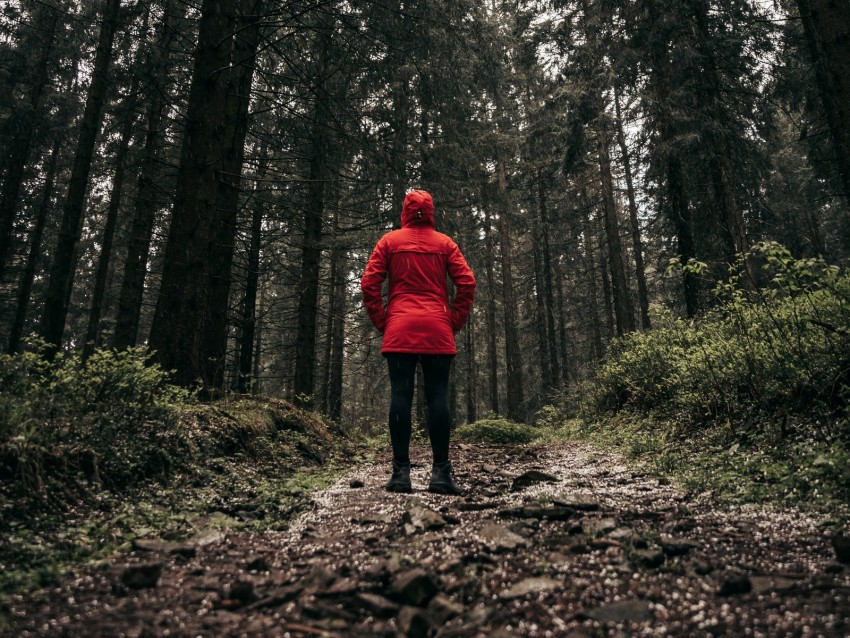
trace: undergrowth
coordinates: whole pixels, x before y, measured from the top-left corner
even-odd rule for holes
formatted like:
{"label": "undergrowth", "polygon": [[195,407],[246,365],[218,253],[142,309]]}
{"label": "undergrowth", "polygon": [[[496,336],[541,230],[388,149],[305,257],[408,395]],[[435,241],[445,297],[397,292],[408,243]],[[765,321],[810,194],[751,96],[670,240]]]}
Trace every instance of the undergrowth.
{"label": "undergrowth", "polygon": [[61,356],[49,363],[38,348],[22,355],[0,357],[0,533],[0,596],[52,584],[73,565],[109,560],[115,552],[130,548],[134,539],[147,538],[186,539],[218,527],[258,530],[282,528],[309,500],[312,491],[325,487],[347,470],[351,461],[367,460],[373,454],[369,442],[285,401],[242,397],[206,404],[197,402],[187,391],[169,385],[167,374],[151,363],[143,350],[95,353],[84,366],[76,356]]}
{"label": "undergrowth", "polygon": [[632,333],[612,343],[594,378],[573,391],[572,399],[564,402],[563,413],[580,417],[570,425],[572,434],[614,446],[631,456],[649,461],[660,471],[677,476],[693,488],[710,490],[725,498],[750,501],[778,501],[842,511],[850,499],[850,475],[845,471],[850,457],[850,275],[818,259],[794,259],[786,249],[772,242],[754,247],[749,264],[754,265],[764,285],[757,288],[745,285],[740,273],[716,286],[717,306],[695,320],[659,316],[652,330]]}

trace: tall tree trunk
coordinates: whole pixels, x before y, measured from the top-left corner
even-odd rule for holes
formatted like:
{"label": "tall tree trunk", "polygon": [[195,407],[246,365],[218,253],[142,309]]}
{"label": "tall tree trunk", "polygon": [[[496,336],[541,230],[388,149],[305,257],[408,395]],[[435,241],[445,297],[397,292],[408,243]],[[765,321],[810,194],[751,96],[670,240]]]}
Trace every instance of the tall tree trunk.
{"label": "tall tree trunk", "polygon": [[35,128],[35,121],[42,95],[48,84],[48,65],[51,54],[61,11],[44,2],[39,8],[33,33],[38,42],[27,42],[27,54],[34,54],[38,56],[32,68],[31,90],[28,96],[25,112],[9,142],[9,147],[0,154],[3,164],[0,168],[0,175],[4,176],[0,197],[0,282],[3,281],[6,262],[11,256],[11,241],[16,209]]}
{"label": "tall tree trunk", "polygon": [[333,215],[330,257],[330,267],[328,291],[328,306],[325,337],[322,376],[320,387],[320,412],[328,415],[331,369],[331,362],[333,346],[333,339],[336,317],[336,291],[337,281],[340,277],[339,270],[340,248],[338,236],[339,224],[339,205],[333,207]]}
{"label": "tall tree trunk", "polygon": [[15,354],[18,350],[22,338],[39,256],[41,252],[41,244],[46,223],[51,207],[51,201],[53,194],[59,154],[63,137],[58,134],[54,142],[47,168],[41,201],[37,211],[37,217],[30,237],[28,254],[26,263],[19,287],[15,318],[11,329],[7,350],[9,354]]}
{"label": "tall tree trunk", "polygon": [[203,350],[213,359],[219,362],[214,387],[220,387],[223,382],[223,369],[226,358],[229,297],[241,185],[245,143],[249,122],[249,107],[255,67],[255,58],[260,39],[259,11],[261,0],[239,0],[235,31],[226,91],[225,108],[226,126],[224,130],[221,167],[218,180],[217,199],[209,273],[209,319],[205,330]]}
{"label": "tall tree trunk", "polygon": [[175,370],[174,381],[188,387],[199,380],[210,390],[218,390],[223,376],[222,345],[214,342],[207,336],[212,314],[226,312],[227,302],[215,307],[209,286],[211,273],[219,274],[221,264],[211,264],[210,256],[218,251],[216,245],[223,220],[218,217],[219,189],[218,174],[222,167],[222,141],[227,129],[227,72],[231,61],[235,7],[229,0],[203,0],[195,60],[186,116],[185,130],[171,226],[165,250],[163,273],[149,344],[156,352],[155,359],[166,369]]}
{"label": "tall tree trunk", "polygon": [[846,202],[850,205],[850,4],[845,0],[796,0],[802,21],[808,48],[814,65],[816,81],[831,133],[838,166],[838,171]]}
{"label": "tall tree trunk", "polygon": [[496,317],[496,288],[494,271],[495,253],[493,243],[489,204],[484,202],[485,214],[484,231],[486,258],[487,300],[486,308],[488,379],[490,411],[496,414],[500,414],[499,405],[498,359],[498,353],[496,339],[497,332]]}
{"label": "tall tree trunk", "polygon": [[[584,269],[586,273],[586,280],[590,282],[588,297],[591,325],[591,337],[592,355],[595,360],[601,359],[604,354],[604,348],[602,338],[601,321],[598,302],[599,292],[597,285],[597,265],[594,258],[594,244],[596,234],[593,229],[594,225],[590,217],[591,213],[589,207],[585,205],[586,213],[583,218],[584,232]],[[582,193],[582,202],[586,204],[588,200],[586,193]],[[603,268],[600,273],[605,281],[605,269]],[[603,289],[603,298],[608,296]],[[604,264],[604,255],[602,259]]]}
{"label": "tall tree trunk", "polygon": [[304,215],[304,229],[297,320],[295,371],[293,387],[293,397],[296,403],[303,407],[312,407],[313,401],[316,354],[317,313],[320,269],[322,225],[325,200],[325,183],[328,172],[329,139],[327,126],[330,120],[330,98],[327,85],[328,80],[332,25],[326,24],[320,27],[318,38],[318,64],[311,134],[307,153],[309,164],[309,177]]}
{"label": "tall tree trunk", "polygon": [[642,243],[632,172],[630,155],[624,132],[620,101],[619,91],[615,89],[615,109],[617,132],[617,139],[621,154],[627,189],[627,195],[630,225],[637,283],[641,322],[641,327],[648,330],[651,326],[649,314],[649,305]]}
{"label": "tall tree trunk", "polygon": [[[558,344],[560,356],[561,375],[564,385],[568,384],[572,376],[571,372],[571,368],[575,358],[574,353],[576,349],[568,347],[568,335],[566,325],[566,320],[565,297],[563,287],[563,277],[560,266],[560,261],[557,257],[552,261],[553,273],[556,284],[556,294],[558,309],[558,329],[559,337]],[[570,349],[573,353],[573,357],[570,357]]]}
{"label": "tall tree trunk", "polygon": [[534,283],[535,322],[538,344],[538,354],[541,373],[541,384],[544,395],[549,395],[554,387],[549,348],[549,342],[546,327],[546,311],[544,295],[544,279],[541,252],[542,239],[539,224],[535,222],[532,226],[532,248],[534,275]]}
{"label": "tall tree trunk", "polygon": [[138,87],[138,81],[134,78],[133,84],[124,105],[123,121],[119,145],[115,158],[115,170],[102,240],[88,320],[87,330],[83,348],[83,362],[88,359],[98,344],[101,316],[112,252],[113,243],[121,200],[125,174],[127,156],[133,132],[134,116],[133,107]]}
{"label": "tall tree trunk", "polygon": [[59,239],[50,273],[40,333],[50,347],[49,353],[53,354],[60,348],[73,286],[76,262],[76,251],[82,228],[83,210],[96,138],[100,129],[108,84],[108,74],[112,59],[114,37],[117,30],[120,0],[106,0],[104,7],[92,76],[78,138],[59,234]]}
{"label": "tall tree trunk", "polygon": [[[260,257],[262,233],[262,224],[264,215],[265,203],[262,199],[255,198],[253,207],[250,243],[247,271],[245,293],[242,305],[242,314],[239,355],[237,389],[241,393],[246,393],[251,391],[254,385],[252,378],[254,345],[257,319],[256,308],[260,266]],[[260,169],[260,176],[264,174],[266,170]]]}
{"label": "tall tree trunk", "polygon": [[600,172],[604,227],[608,252],[617,335],[621,336],[634,330],[634,315],[627,283],[623,252],[619,231],[619,223],[614,193],[607,131],[603,129],[599,133],[599,164]]}
{"label": "tall tree trunk", "polygon": [[[687,266],[695,257],[695,247],[692,232],[692,227],[690,210],[685,193],[680,160],[674,155],[670,155],[667,159],[667,190],[669,200],[668,204],[676,233],[679,259],[682,266]],[[694,273],[686,268],[683,273],[683,287],[687,318],[695,317],[699,309],[699,302],[698,281]]]}
{"label": "tall tree trunk", "polygon": [[558,387],[560,380],[560,369],[558,359],[557,340],[555,330],[553,281],[551,253],[549,239],[549,229],[550,223],[547,204],[546,187],[542,174],[538,171],[538,198],[541,234],[541,245],[543,264],[545,305],[549,358],[549,363],[552,376],[552,388]]}
{"label": "tall tree trunk", "polygon": [[168,92],[169,64],[171,44],[178,31],[175,24],[183,17],[184,5],[173,0],[166,0],[163,9],[163,19],[159,26],[155,56],[148,60],[148,64],[153,70],[153,89],[148,110],[145,139],[143,148],[126,258],[119,297],[115,328],[112,344],[115,349],[122,350],[136,344],[151,242],[157,209],[159,166],[157,154],[164,141],[163,113]]}
{"label": "tall tree trunk", "polygon": [[512,239],[509,221],[506,180],[504,164],[501,160],[497,167],[500,209],[499,222],[499,232],[501,245],[502,279],[505,329],[505,350],[507,373],[507,415],[509,419],[520,422],[524,421],[524,396],[522,358],[520,348],[516,312],[516,302],[512,272]]}
{"label": "tall tree trunk", "polygon": [[330,368],[327,397],[327,413],[330,419],[337,423],[341,422],[342,410],[343,376],[345,356],[344,355],[346,319],[347,280],[346,275],[348,267],[348,251],[344,248],[340,247],[337,254],[337,272],[336,277],[333,281],[333,301],[334,315],[329,370]]}
{"label": "tall tree trunk", "polygon": [[265,316],[265,309],[266,289],[264,285],[260,290],[259,297],[259,309],[255,319],[255,329],[254,350],[252,360],[253,370],[252,377],[253,381],[251,389],[252,394],[261,394],[264,390],[260,379],[261,369],[261,358],[263,338],[263,320]]}
{"label": "tall tree trunk", "polygon": [[477,381],[476,352],[475,347],[476,343],[475,334],[475,313],[473,312],[469,317],[464,336],[465,343],[466,367],[466,419],[467,423],[474,423],[477,419],[477,403],[478,405]]}

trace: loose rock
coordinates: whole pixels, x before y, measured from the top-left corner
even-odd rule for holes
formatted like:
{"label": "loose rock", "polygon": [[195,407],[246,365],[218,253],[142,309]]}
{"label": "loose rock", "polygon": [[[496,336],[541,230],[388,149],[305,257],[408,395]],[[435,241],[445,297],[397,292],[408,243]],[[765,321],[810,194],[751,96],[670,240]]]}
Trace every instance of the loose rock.
{"label": "loose rock", "polygon": [[486,524],[481,531],[480,535],[484,543],[491,552],[502,552],[515,550],[519,547],[527,545],[527,541],[521,536],[513,532],[506,527],[496,524]]}
{"label": "loose rock", "polygon": [[155,588],[162,573],[163,566],[162,562],[148,563],[128,566],[123,571],[121,577],[121,581],[123,585],[132,589]]}
{"label": "loose rock", "polygon": [[629,600],[601,606],[586,613],[587,617],[594,620],[605,623],[616,623],[645,620],[650,614],[650,607],[648,601],[638,600]]}
{"label": "loose rock", "polygon": [[407,605],[411,605],[419,607],[426,605],[438,591],[438,585],[434,577],[423,569],[417,568],[396,575],[387,592],[390,598]]}
{"label": "loose rock", "polygon": [[514,492],[522,490],[530,486],[544,482],[559,482],[557,477],[538,470],[529,470],[514,479],[511,485],[511,491]]}
{"label": "loose rock", "polygon": [[518,598],[533,593],[546,592],[560,589],[564,584],[560,581],[545,577],[531,577],[523,580],[502,591],[499,595],[500,599],[507,600]]}

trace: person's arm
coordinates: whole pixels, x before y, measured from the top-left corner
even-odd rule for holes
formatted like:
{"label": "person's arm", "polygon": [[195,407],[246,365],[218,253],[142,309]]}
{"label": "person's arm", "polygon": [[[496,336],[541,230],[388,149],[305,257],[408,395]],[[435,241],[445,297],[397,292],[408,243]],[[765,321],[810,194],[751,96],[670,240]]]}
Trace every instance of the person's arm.
{"label": "person's arm", "polygon": [[448,272],[455,286],[455,296],[452,306],[451,321],[454,332],[458,332],[465,324],[472,308],[476,283],[474,275],[457,245],[453,243],[448,256]]}
{"label": "person's arm", "polygon": [[386,244],[381,238],[376,245],[368,261],[361,279],[361,290],[364,303],[371,321],[378,330],[383,333],[386,323],[386,312],[383,304],[382,293],[382,285],[387,273],[387,263]]}

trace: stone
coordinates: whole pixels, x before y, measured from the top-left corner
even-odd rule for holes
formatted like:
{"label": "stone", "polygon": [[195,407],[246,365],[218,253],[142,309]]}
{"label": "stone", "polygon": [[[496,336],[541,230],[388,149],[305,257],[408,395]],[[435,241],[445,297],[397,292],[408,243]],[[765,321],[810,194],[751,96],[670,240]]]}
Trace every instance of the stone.
{"label": "stone", "polygon": [[562,495],[553,499],[553,505],[570,508],[581,511],[598,511],[601,505],[589,495],[579,494],[573,495]]}
{"label": "stone", "polygon": [[559,506],[553,506],[549,507],[543,506],[524,506],[516,508],[509,508],[501,510],[498,513],[501,518],[509,518],[513,517],[530,519],[562,521],[567,520],[575,514],[575,510],[570,508]]}
{"label": "stone", "polygon": [[533,485],[545,482],[558,482],[559,479],[555,476],[538,470],[530,470],[513,479],[510,490],[514,492],[522,490]]}
{"label": "stone", "polygon": [[438,593],[430,602],[427,609],[429,615],[435,624],[441,625],[454,618],[463,614],[464,610],[464,606],[454,601],[442,593]]}
{"label": "stone", "polygon": [[402,519],[405,525],[411,525],[416,530],[428,530],[439,529],[443,527],[447,524],[442,515],[418,502],[413,502],[403,514]]}
{"label": "stone", "polygon": [[768,575],[766,576],[751,576],[750,580],[752,587],[752,591],[757,594],[761,594],[770,592],[783,593],[788,593],[796,589],[799,584],[799,580],[782,576],[776,576]]}
{"label": "stone", "polygon": [[227,592],[226,598],[237,601],[243,604],[246,604],[254,601],[256,597],[254,593],[254,586],[252,582],[247,580],[240,580],[231,584]]}
{"label": "stone", "polygon": [[627,600],[603,605],[587,612],[586,616],[591,619],[599,622],[608,623],[637,622],[647,619],[650,614],[650,607],[648,601],[640,600]]}
{"label": "stone", "polygon": [[263,572],[269,570],[269,566],[267,561],[264,556],[259,556],[250,561],[246,564],[245,569],[249,571],[254,571]]}
{"label": "stone", "polygon": [[132,589],[143,589],[156,587],[162,572],[163,566],[162,562],[147,563],[134,565],[126,567],[121,574],[121,583],[125,586]]}
{"label": "stone", "polygon": [[363,480],[359,479],[352,479],[349,483],[349,487],[353,489],[356,489],[363,488],[365,484]]}
{"label": "stone", "polygon": [[736,572],[727,572],[723,577],[720,585],[716,593],[717,595],[722,597],[747,593],[751,591],[753,587],[750,579],[747,575]]}
{"label": "stone", "polygon": [[481,538],[490,551],[495,552],[500,552],[513,551],[519,547],[528,545],[526,539],[503,526],[490,523],[483,528],[480,533]]}
{"label": "stone", "polygon": [[618,527],[606,534],[608,538],[619,542],[626,543],[632,542],[636,540],[637,536],[636,532],[632,528],[626,527]]}
{"label": "stone", "polygon": [[838,534],[832,537],[832,545],[838,562],[845,564],[850,564],[850,536],[843,534]]}
{"label": "stone", "polygon": [[634,561],[640,566],[649,569],[654,569],[659,567],[664,563],[665,555],[663,551],[659,548],[651,548],[649,549],[643,549],[634,551],[632,556]]}
{"label": "stone", "polygon": [[618,527],[618,522],[615,518],[608,517],[585,520],[584,527],[585,531],[592,535],[597,536],[604,534],[610,533]]}
{"label": "stone", "polygon": [[387,592],[389,597],[403,604],[420,607],[425,605],[435,596],[439,589],[437,582],[433,576],[421,568],[415,568],[396,575],[393,579]]}
{"label": "stone", "polygon": [[247,609],[251,610],[256,609],[261,609],[273,607],[278,607],[295,599],[303,592],[303,586],[296,584],[287,586],[278,587],[269,592],[262,598],[251,604]]}
{"label": "stone", "polygon": [[398,604],[380,595],[371,593],[359,593],[354,596],[354,599],[360,606],[376,616],[382,618],[389,618],[395,616],[400,608]]}
{"label": "stone", "polygon": [[196,534],[191,540],[191,542],[194,546],[202,548],[223,542],[225,540],[225,536],[224,532],[218,529],[207,529]]}
{"label": "stone", "polygon": [[505,600],[509,600],[522,597],[528,594],[553,591],[562,588],[563,582],[547,577],[531,577],[518,582],[503,591],[499,594],[499,598]]}
{"label": "stone", "polygon": [[661,534],[659,538],[659,544],[666,555],[672,557],[684,555],[688,553],[693,549],[697,547],[697,543],[688,539],[678,538],[674,536],[666,534]]}
{"label": "stone", "polygon": [[405,606],[400,611],[397,620],[401,635],[410,638],[427,638],[431,625],[430,621],[424,611],[418,607],[410,606]]}

